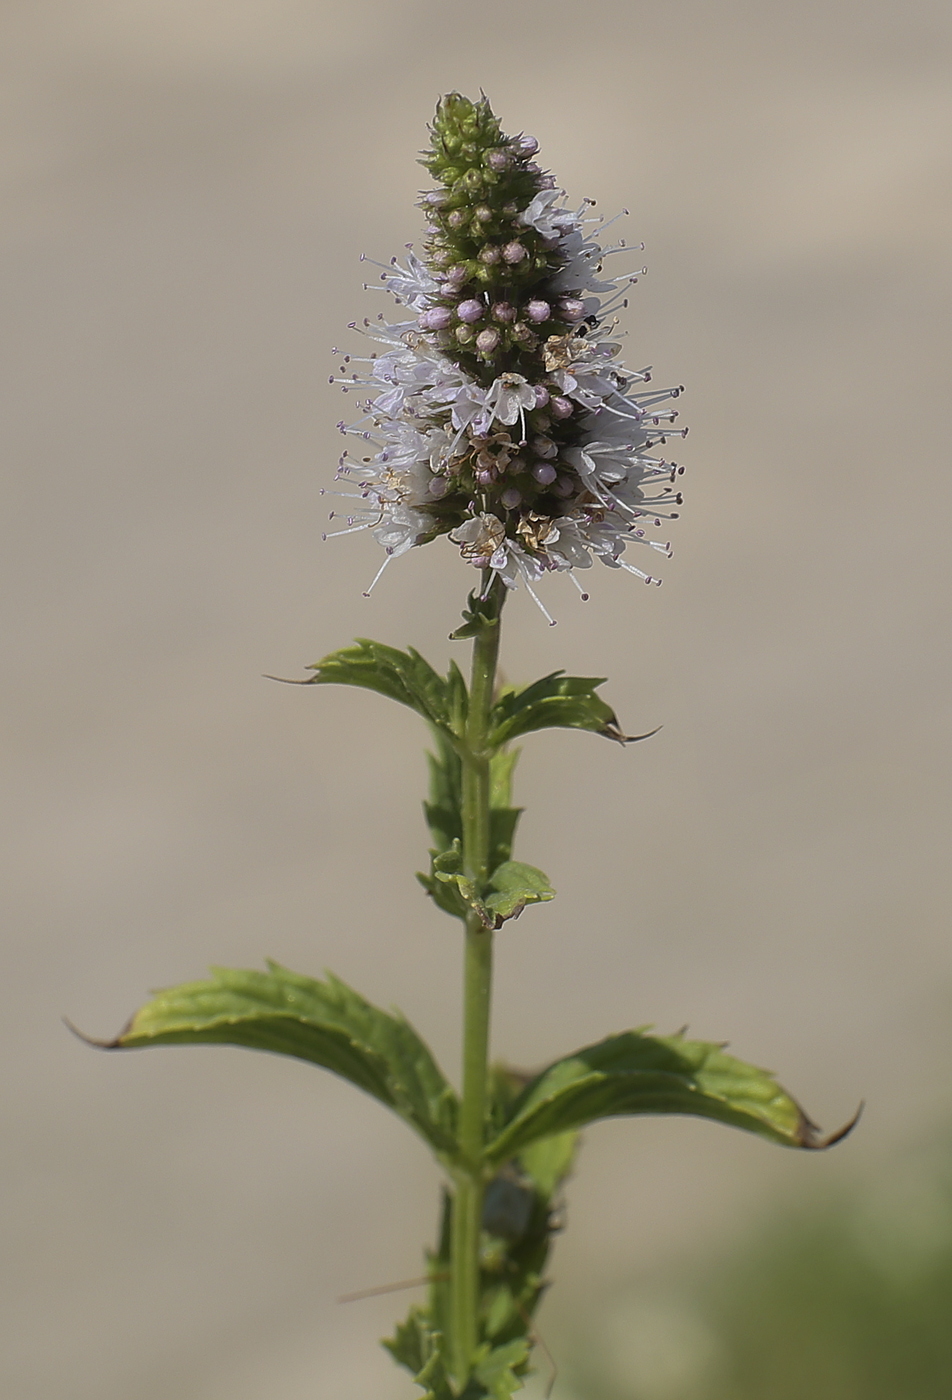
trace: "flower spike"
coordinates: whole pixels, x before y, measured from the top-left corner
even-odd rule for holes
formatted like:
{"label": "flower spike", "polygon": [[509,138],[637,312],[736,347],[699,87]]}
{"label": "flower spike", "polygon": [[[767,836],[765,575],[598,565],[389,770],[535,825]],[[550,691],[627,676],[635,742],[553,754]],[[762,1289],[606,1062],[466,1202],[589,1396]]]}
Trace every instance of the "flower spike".
{"label": "flower spike", "polygon": [[645,572],[620,558],[628,546],[644,545],[670,555],[670,544],[648,538],[644,527],[676,516],[675,466],[652,453],[674,430],[675,409],[661,408],[681,390],[637,392],[651,374],[624,368],[610,317],[642,269],[612,277],[602,270],[608,255],[630,251],[622,241],[603,249],[594,236],[603,222],[590,214],[591,200],[572,210],[552,177],[534,160],[539,144],[527,135],[507,137],[484,96],[476,103],[453,92],[439,102],[422,162],[437,184],[420,198],[428,221],[422,258],[407,244],[406,262],[379,263],[381,287],[415,315],[413,320],[364,322],[365,332],[381,348],[362,361],[345,357],[343,390],[360,394],[361,419],[343,430],[377,449],[361,460],[342,457],[338,476],[353,484],[362,503],[347,519],[350,530],[369,529],[391,559],[444,534],[459,548],[463,559],[515,588],[520,580],[535,599],[532,585],[546,573],[589,568],[596,558],[646,579]]}

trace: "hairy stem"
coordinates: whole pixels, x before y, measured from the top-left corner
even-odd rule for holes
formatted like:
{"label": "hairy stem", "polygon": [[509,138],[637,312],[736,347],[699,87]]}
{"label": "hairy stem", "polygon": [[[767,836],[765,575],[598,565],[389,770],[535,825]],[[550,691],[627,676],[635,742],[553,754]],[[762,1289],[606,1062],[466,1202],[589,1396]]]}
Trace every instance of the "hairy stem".
{"label": "hairy stem", "polygon": [[[464,973],[462,1092],[459,1137],[464,1166],[458,1177],[454,1199],[451,1262],[452,1369],[460,1386],[468,1379],[478,1338],[477,1317],[479,1298],[479,1251],[484,1180],[482,1163],[487,1106],[488,1057],[492,971],[492,931],[485,928],[477,913],[471,913],[466,922]],[[495,682],[503,592],[497,579],[493,621],[482,628],[474,639],[470,699],[462,773],[463,864],[466,875],[481,891],[490,872],[490,753],[486,750],[490,710]]]}

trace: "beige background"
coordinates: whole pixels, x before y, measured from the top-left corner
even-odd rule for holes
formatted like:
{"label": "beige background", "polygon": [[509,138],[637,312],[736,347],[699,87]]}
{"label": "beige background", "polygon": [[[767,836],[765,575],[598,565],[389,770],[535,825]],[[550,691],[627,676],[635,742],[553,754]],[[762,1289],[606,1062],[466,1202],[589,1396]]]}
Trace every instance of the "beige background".
{"label": "beige background", "polygon": [[627,1024],[689,1025],[772,1067],[827,1127],[869,1100],[861,1132],[829,1158],[806,1158],[690,1121],[605,1124],[590,1134],[569,1200],[572,1229],[557,1249],[560,1298],[686,1251],[845,1173],[861,1172],[950,1112],[949,762],[949,369],[952,12],[943,0],[649,0],[645,3],[415,0],[6,0],[1,15],[3,304],[5,927],[2,957],[3,1276],[0,1392],[17,1400],[396,1400],[414,1393],[373,1342],[406,1305],[401,1297],[341,1309],[336,1293],[412,1275],[434,1224],[437,1179],[421,1148],[374,1103],[309,1067],[222,1049],[102,1057],[68,1036],[62,1014],[96,1035],[113,1033],[149,988],[271,955],[305,972],[330,966],[372,998],[401,1005],[456,1067],[458,948],[454,928],[425,903],[410,874],[423,860],[421,727],[370,695],[281,688],[260,673],[291,674],[358,633],[418,646],[441,665],[469,577],[441,543],[395,565],[369,603],[361,595],[380,559],[368,537],[320,543],[343,403],[326,382],[347,321],[377,311],[356,255],[387,257],[419,234],[415,156],[439,91],[485,88],[509,130],[530,130],[569,193],[634,211],[625,232],[649,245],[629,321],[632,360],[686,385],[688,500],[662,590],[598,569],[586,607],[563,579],[546,591],[560,625],[550,631],[523,595],[509,609],[506,669],[517,680],[557,667],[612,676],[608,694],[629,727],[665,726],[653,741],[624,753],[587,735],[544,735],[526,744],[518,796],[528,804],[520,852],[554,874],[560,898],[501,937],[496,1052],[528,1065]]}

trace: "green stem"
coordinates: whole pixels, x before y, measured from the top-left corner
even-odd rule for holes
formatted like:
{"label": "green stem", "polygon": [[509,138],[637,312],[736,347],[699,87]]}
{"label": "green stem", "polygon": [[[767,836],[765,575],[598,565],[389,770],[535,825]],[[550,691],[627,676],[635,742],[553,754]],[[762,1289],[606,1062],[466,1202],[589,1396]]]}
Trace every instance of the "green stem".
{"label": "green stem", "polygon": [[[484,1182],[483,1159],[487,1096],[493,935],[474,912],[467,917],[464,967],[462,1095],[458,1136],[464,1165],[457,1178],[454,1201],[451,1258],[452,1370],[461,1388],[469,1376],[478,1339],[477,1322],[480,1278],[479,1253]],[[462,770],[463,866],[466,875],[481,892],[490,873],[490,758],[487,741],[499,646],[499,620],[504,594],[498,580],[492,584],[495,620],[480,630],[474,641],[469,710]]]}

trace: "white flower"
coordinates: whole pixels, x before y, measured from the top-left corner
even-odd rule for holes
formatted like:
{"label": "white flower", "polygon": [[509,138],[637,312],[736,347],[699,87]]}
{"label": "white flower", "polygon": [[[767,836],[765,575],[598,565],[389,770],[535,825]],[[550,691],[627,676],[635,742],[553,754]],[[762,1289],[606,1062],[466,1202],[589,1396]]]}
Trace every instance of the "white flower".
{"label": "white flower", "polygon": [[507,426],[512,426],[529,411],[536,407],[536,394],[533,388],[523,376],[515,373],[506,373],[496,379],[488,392],[485,400],[487,409],[491,409],[494,418]]}

